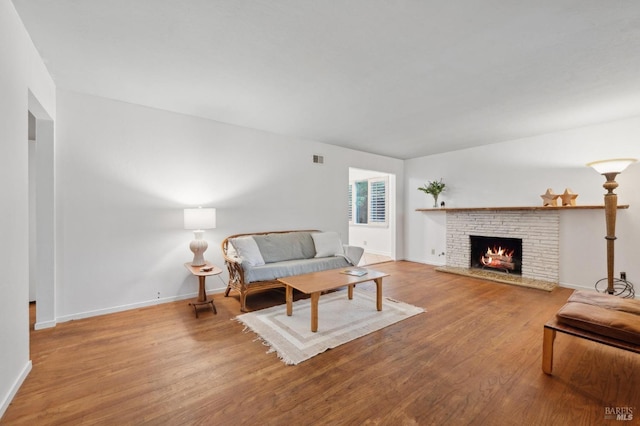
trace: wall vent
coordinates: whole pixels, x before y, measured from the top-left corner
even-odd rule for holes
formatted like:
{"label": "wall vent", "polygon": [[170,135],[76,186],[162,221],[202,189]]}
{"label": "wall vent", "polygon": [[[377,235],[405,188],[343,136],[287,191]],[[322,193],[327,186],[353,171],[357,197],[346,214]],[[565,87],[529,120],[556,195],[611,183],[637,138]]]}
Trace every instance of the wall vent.
{"label": "wall vent", "polygon": [[322,155],[318,155],[314,154],[313,157],[313,163],[318,164],[324,164],[324,158]]}

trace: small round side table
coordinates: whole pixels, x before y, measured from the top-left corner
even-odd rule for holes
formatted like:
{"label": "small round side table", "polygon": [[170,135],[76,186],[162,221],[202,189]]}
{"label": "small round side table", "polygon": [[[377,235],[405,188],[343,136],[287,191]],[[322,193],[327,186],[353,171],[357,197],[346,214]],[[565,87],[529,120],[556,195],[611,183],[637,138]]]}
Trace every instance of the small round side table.
{"label": "small round side table", "polygon": [[[207,276],[220,274],[223,270],[207,261],[206,260],[205,265],[197,266],[192,266],[190,262],[184,263],[185,268],[195,276],[197,276],[199,281],[199,291],[197,300],[188,304],[194,307],[196,318],[198,318],[198,306],[210,304],[214,314],[218,314],[212,298],[208,300],[205,287],[205,280]],[[201,270],[204,268],[208,268],[210,267],[213,269],[206,271]]]}

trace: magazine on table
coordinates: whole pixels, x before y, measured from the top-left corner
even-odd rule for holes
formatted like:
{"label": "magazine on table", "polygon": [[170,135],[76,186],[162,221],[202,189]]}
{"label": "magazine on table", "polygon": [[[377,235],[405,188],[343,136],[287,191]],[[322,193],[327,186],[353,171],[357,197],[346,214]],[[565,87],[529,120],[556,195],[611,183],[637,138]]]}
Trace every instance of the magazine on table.
{"label": "magazine on table", "polygon": [[354,276],[363,276],[367,274],[368,272],[366,269],[362,268],[348,268],[350,269],[343,270],[341,273]]}

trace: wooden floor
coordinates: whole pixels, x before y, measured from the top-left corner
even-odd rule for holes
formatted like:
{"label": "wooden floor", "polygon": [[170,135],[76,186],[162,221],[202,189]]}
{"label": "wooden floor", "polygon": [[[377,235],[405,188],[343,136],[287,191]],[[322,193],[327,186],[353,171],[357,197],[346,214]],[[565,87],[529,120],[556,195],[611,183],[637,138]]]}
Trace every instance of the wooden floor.
{"label": "wooden floor", "polygon": [[[540,371],[543,325],[564,303],[573,290],[560,288],[551,293],[438,272],[429,266],[407,262],[388,262],[374,267],[392,275],[384,281],[384,295],[425,308],[426,312],[321,354],[296,366],[285,366],[233,318],[240,313],[238,298],[215,294],[218,315],[204,309],[197,320],[187,301],[183,301],[59,324],[54,328],[31,332],[33,369],[0,422],[4,425],[90,424],[215,425],[260,424],[286,425],[339,424],[360,425],[576,425],[637,424],[640,417],[640,356],[561,334],[556,338],[554,376],[547,376]],[[248,297],[248,307],[255,309],[284,303],[284,293],[272,291]],[[605,419],[605,408],[632,407],[634,420],[628,423]]]}

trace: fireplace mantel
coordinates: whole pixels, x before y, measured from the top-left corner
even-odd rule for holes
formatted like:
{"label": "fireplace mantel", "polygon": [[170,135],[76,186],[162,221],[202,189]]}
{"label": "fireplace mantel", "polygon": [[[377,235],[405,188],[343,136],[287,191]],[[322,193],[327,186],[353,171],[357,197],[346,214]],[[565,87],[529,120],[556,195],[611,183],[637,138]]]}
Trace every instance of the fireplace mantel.
{"label": "fireplace mantel", "polygon": [[[604,205],[581,205],[579,206],[524,206],[502,207],[468,207],[452,208],[448,207],[438,208],[419,208],[415,211],[430,212],[434,211],[455,212],[491,211],[542,211],[547,210],[551,211],[564,210],[575,210],[598,209],[604,209]],[[617,209],[628,209],[630,205],[618,205]]]}

